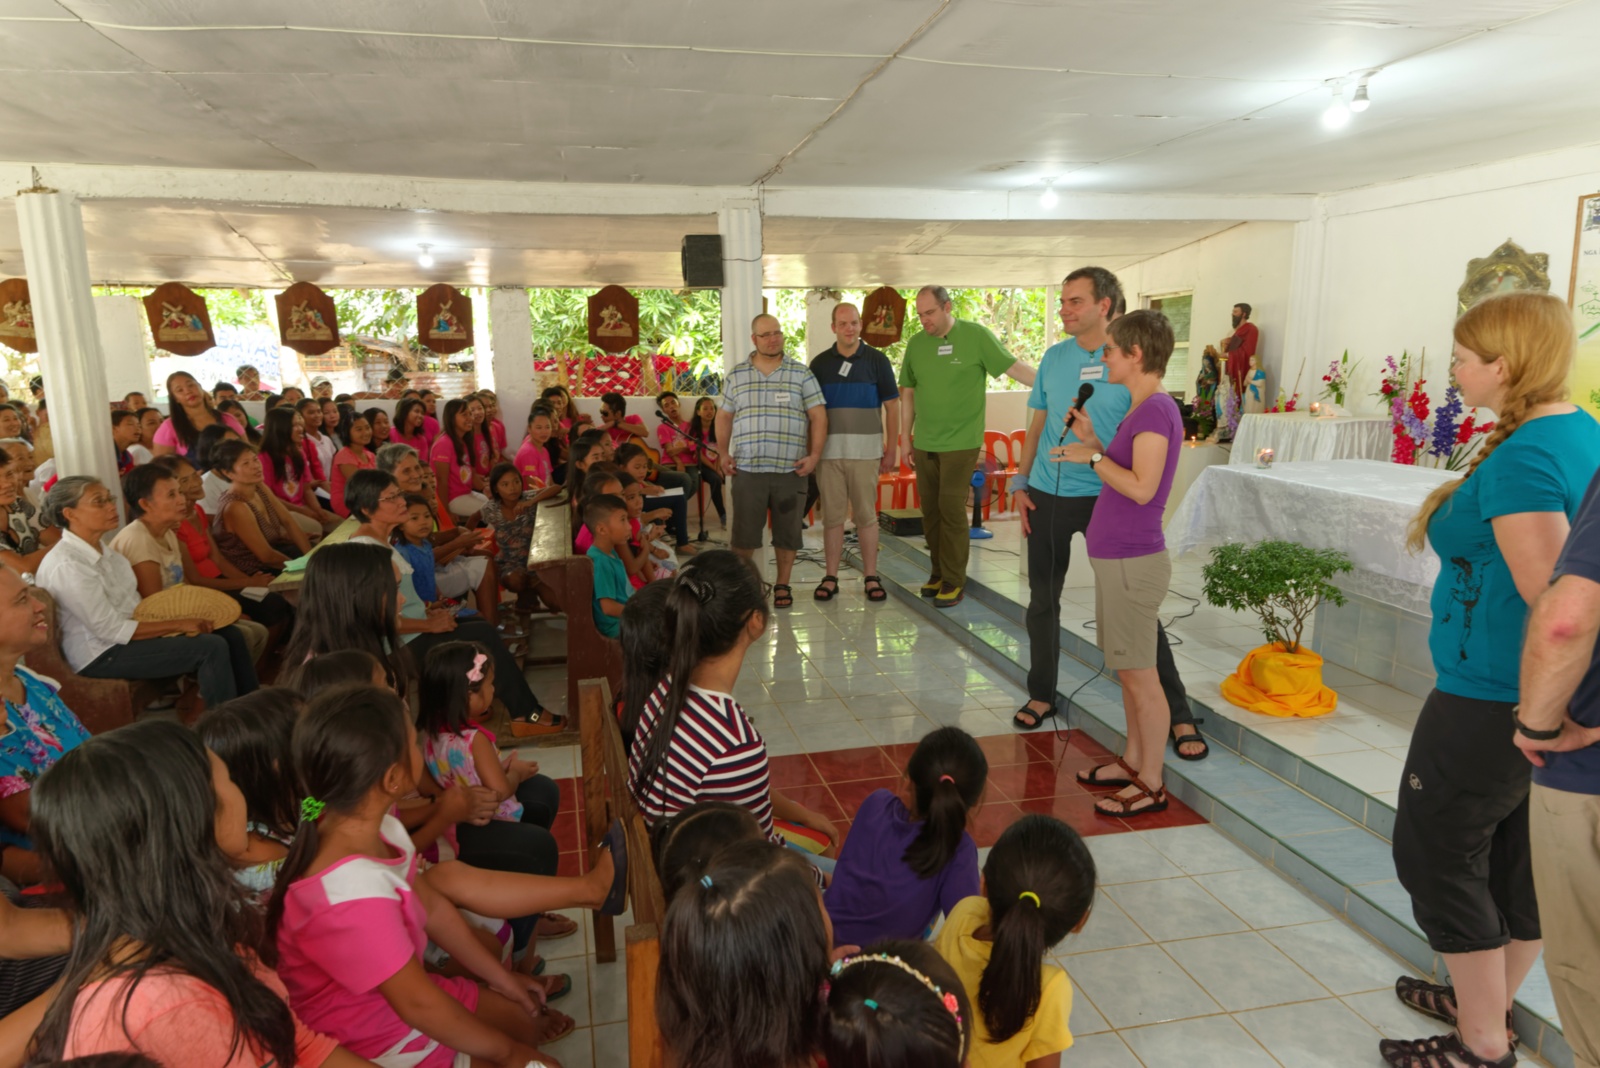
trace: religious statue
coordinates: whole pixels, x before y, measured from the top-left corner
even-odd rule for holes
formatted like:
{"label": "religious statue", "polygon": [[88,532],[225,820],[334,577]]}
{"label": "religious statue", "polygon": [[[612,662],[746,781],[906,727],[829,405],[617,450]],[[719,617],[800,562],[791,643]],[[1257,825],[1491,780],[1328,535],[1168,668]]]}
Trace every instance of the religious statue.
{"label": "religious statue", "polygon": [[1265,411],[1265,397],[1267,389],[1267,377],[1265,371],[1259,366],[1259,357],[1252,355],[1249,359],[1249,371],[1246,377],[1243,398],[1243,413],[1248,414],[1257,414]]}
{"label": "religious statue", "polygon": [[601,313],[602,322],[596,329],[597,336],[621,337],[633,337],[633,332],[630,326],[623,318],[622,314],[615,305],[608,305]]}
{"label": "religious statue", "polygon": [[1208,345],[1204,350],[1200,372],[1196,380],[1196,391],[1192,410],[1198,436],[1202,438],[1208,438],[1217,427],[1218,419],[1216,407],[1217,391],[1221,381],[1220,359],[1215,347]]}

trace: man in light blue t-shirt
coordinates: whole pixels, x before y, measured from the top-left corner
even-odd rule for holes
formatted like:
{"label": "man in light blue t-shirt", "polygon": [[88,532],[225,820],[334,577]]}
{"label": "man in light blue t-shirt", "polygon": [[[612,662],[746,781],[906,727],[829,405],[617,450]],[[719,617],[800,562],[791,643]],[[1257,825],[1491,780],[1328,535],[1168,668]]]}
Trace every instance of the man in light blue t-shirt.
{"label": "man in light blue t-shirt", "polygon": [[[1030,730],[1055,713],[1060,649],[1060,601],[1069,564],[1072,536],[1085,532],[1103,484],[1091,466],[1051,462],[1049,449],[1077,440],[1066,419],[1085,386],[1094,387],[1085,405],[1100,440],[1109,442],[1131,406],[1128,388],[1107,381],[1102,356],[1110,321],[1121,313],[1124,299],[1117,277],[1105,268],[1083,267],[1067,275],[1061,287],[1059,315],[1068,339],[1049,348],[1042,358],[1028,403],[1030,418],[1013,487],[1013,505],[1023,523],[1031,594],[1026,619],[1030,642],[1029,699],[1013,718],[1017,726]],[[1171,711],[1180,757],[1200,760],[1208,751],[1195,726],[1185,691],[1163,629],[1158,631],[1158,671]]]}

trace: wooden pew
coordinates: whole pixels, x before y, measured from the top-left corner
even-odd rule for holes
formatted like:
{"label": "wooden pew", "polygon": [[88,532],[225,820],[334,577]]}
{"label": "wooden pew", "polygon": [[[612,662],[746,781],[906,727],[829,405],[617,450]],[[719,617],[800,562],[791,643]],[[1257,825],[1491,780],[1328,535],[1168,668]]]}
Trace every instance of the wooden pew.
{"label": "wooden pew", "polygon": [[[593,619],[593,563],[585,556],[571,554],[571,508],[563,497],[539,506],[529,552],[528,569],[538,579],[540,596],[566,616],[567,709],[579,708],[579,679],[603,677],[610,682],[612,693],[620,689],[622,674],[620,646],[599,632]],[[528,664],[546,662],[531,657]]]}
{"label": "wooden pew", "polygon": [[[615,818],[624,821],[629,857],[629,898],[634,921],[625,931],[630,1063],[638,1068],[665,1068],[665,1052],[656,1023],[655,996],[659,958],[659,931],[665,908],[661,887],[655,871],[648,828],[627,788],[627,758],[607,680],[590,677],[579,682],[578,715],[580,732],[586,842],[591,862],[597,861],[601,841]],[[616,960],[615,934],[611,917],[594,913],[596,958],[600,963]]]}

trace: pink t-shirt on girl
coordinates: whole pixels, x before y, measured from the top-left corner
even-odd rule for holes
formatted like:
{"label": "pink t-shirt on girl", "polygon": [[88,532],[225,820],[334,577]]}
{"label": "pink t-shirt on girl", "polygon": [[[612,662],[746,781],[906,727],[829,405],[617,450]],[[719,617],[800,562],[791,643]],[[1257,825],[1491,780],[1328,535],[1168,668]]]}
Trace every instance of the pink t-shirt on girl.
{"label": "pink t-shirt on girl", "polygon": [[433,444],[430,454],[431,463],[446,465],[447,480],[444,489],[444,498],[447,503],[461,496],[473,492],[472,480],[473,466],[471,462],[463,464],[458,457],[454,441],[447,436],[441,436]]}
{"label": "pink t-shirt on girl", "polygon": [[549,485],[552,475],[552,469],[548,450],[544,446],[534,444],[530,439],[524,439],[515,457],[515,465],[525,482],[532,488],[543,488]]}
{"label": "pink t-shirt on girl", "polygon": [[[182,1068],[189,1065],[211,1068],[254,1068],[270,1060],[267,1052],[242,1045],[231,1053],[235,1035],[236,1016],[222,993],[199,978],[173,969],[157,968],[137,983],[124,1004],[130,979],[120,978],[84,984],[76,998],[63,1054],[68,1059],[104,1053],[139,1052],[161,1064]],[[305,1068],[319,1068],[338,1046],[336,1040],[308,1029],[297,1017],[294,1022],[296,1062]],[[252,972],[286,1003],[289,997],[278,975],[251,959]]]}
{"label": "pink t-shirt on girl", "polygon": [[490,440],[497,455],[505,452],[508,440],[504,424],[500,419],[493,419],[488,424]]}
{"label": "pink t-shirt on girl", "polygon": [[[331,1036],[351,1052],[371,1060],[388,1056],[424,1068],[451,1068],[455,1052],[416,1032],[402,1020],[377,988],[414,960],[421,960],[426,944],[426,910],[414,891],[418,860],[410,837],[395,816],[385,816],[379,833],[395,857],[348,856],[313,876],[297,880],[287,888],[278,936],[279,973],[295,1012],[310,1027]],[[430,974],[428,978],[471,1012],[478,1008],[479,988],[473,981]]]}
{"label": "pink t-shirt on girl", "polygon": [[335,454],[330,488],[331,502],[336,513],[343,517],[348,517],[350,513],[344,501],[344,490],[347,478],[342,469],[344,465],[352,465],[361,470],[374,469],[376,464],[375,454],[363,448],[358,456],[355,449],[347,446],[341,449]]}
{"label": "pink t-shirt on girl", "polygon": [[404,435],[391,428],[390,443],[398,443],[406,445],[417,451],[420,457],[426,460],[430,453],[432,441],[427,435],[425,429],[410,437]]}
{"label": "pink t-shirt on girl", "polygon": [[441,429],[440,425],[436,418],[425,413],[423,423],[423,432],[427,439],[430,448],[440,435]]}
{"label": "pink t-shirt on girl", "polygon": [[[170,447],[187,455],[194,445],[183,446],[178,439],[176,431],[169,416],[160,426],[156,432],[152,444]],[[234,417],[225,413],[217,413],[221,421],[232,429],[243,438],[247,436],[245,430]]]}
{"label": "pink t-shirt on girl", "polygon": [[265,484],[274,495],[288,504],[304,505],[307,482],[312,476],[308,460],[307,468],[303,475],[297,478],[292,468],[292,464],[286,465],[288,469],[280,473],[275,462],[267,453],[263,452],[259,456],[263,471]]}
{"label": "pink t-shirt on girl", "polygon": [[473,437],[474,467],[477,473],[486,476],[491,472],[498,455],[494,445],[488,436],[482,433],[477,433]]}
{"label": "pink t-shirt on girl", "polygon": [[307,461],[307,477],[313,481],[325,481],[328,476],[322,465],[319,448],[316,440],[309,435],[302,440],[302,452]]}

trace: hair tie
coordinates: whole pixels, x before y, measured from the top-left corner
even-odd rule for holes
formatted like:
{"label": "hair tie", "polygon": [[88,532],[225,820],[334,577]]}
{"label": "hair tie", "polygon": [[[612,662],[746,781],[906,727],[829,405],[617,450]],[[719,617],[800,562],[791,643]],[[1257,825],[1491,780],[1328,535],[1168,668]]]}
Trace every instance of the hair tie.
{"label": "hair tie", "polygon": [[700,881],[703,887],[710,888],[713,886],[713,881],[711,876],[709,874],[703,875]]}
{"label": "hair tie", "polygon": [[1042,908],[1042,904],[1038,895],[1031,891],[1023,891],[1018,896],[1018,900],[1031,899],[1037,908]]}
{"label": "hair tie", "polygon": [[701,581],[687,571],[687,569],[679,572],[679,582],[703,605],[711,600],[714,592],[709,584]]}
{"label": "hair tie", "polygon": [[475,654],[472,667],[466,674],[467,681],[474,683],[481,683],[484,679],[484,667],[488,660],[488,656],[481,652]]}
{"label": "hair tie", "polygon": [[952,776],[948,774],[939,776],[938,782],[943,783],[947,782],[952,784],[956,783]]}
{"label": "hair tie", "polygon": [[[857,964],[870,962],[883,963],[899,969],[916,979],[938,998],[942,1006],[950,1013],[956,1024],[958,1032],[958,1044],[965,1041],[964,1022],[960,1014],[959,1003],[954,993],[942,990],[932,979],[899,957],[885,954],[865,954],[839,960],[832,965],[831,974],[836,978],[846,969]],[[877,1012],[878,1004],[871,999],[863,999],[863,1004]]]}
{"label": "hair tie", "polygon": [[326,808],[325,803],[307,795],[302,801],[300,807],[301,822],[316,822],[324,812]]}

